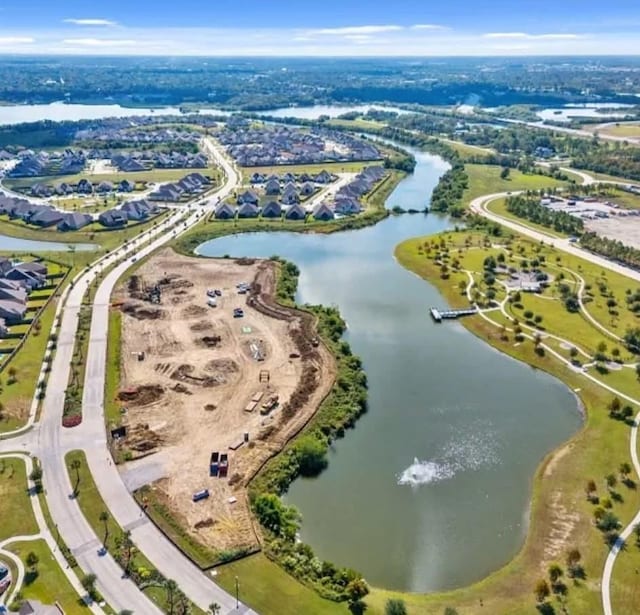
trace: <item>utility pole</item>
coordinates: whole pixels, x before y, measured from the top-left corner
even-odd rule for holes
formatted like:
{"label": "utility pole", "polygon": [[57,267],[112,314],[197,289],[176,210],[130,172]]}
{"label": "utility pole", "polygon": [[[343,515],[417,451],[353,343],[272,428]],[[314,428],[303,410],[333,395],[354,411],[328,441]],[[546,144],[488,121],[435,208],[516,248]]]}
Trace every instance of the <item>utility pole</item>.
{"label": "utility pole", "polygon": [[239,609],[239,585],[238,576],[235,577],[236,597],[236,609]]}

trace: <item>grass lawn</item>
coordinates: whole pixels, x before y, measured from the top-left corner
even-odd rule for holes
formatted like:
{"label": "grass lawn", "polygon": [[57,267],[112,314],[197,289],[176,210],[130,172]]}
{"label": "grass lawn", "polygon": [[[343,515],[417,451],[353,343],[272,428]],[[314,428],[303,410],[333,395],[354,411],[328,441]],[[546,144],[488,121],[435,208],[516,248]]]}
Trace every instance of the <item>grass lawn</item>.
{"label": "grass lawn", "polygon": [[235,579],[238,578],[239,594],[240,600],[262,615],[348,615],[349,611],[345,604],[332,602],[321,598],[317,593],[298,582],[262,554],[258,554],[217,568],[216,582],[230,594],[235,595]]}
{"label": "grass lawn", "polygon": [[120,425],[122,415],[121,410],[121,405],[117,399],[117,391],[120,385],[121,340],[121,325],[122,315],[119,309],[111,309],[109,316],[109,321],[107,351],[107,369],[105,381],[105,420],[107,429],[111,429]]}
{"label": "grass lawn", "polygon": [[338,119],[332,119],[326,122],[326,125],[336,127],[344,127],[356,131],[360,130],[364,131],[371,130],[375,131],[385,127],[386,123],[360,118],[354,120]]}
{"label": "grass lawn", "polygon": [[492,165],[465,164],[465,169],[469,177],[469,184],[463,195],[463,202],[468,203],[476,197],[491,193],[524,190],[538,190],[544,188],[551,188],[568,185],[567,183],[542,175],[532,175],[524,174],[517,170],[511,169],[509,177],[505,179],[500,178],[501,167]]}
{"label": "grass lawn", "polygon": [[35,553],[39,560],[35,571],[31,571],[27,568],[21,593],[24,598],[37,600],[47,605],[51,605],[58,601],[66,614],[71,615],[84,615],[90,611],[73,588],[63,573],[44,540],[37,540],[28,542],[14,543],[9,547],[11,551],[18,555],[25,565],[27,556],[31,552]]}
{"label": "grass lawn", "polygon": [[25,536],[35,534],[39,531],[31,505],[30,496],[27,490],[26,464],[20,459],[10,458],[0,458],[0,520],[0,541],[18,535]]}
{"label": "grass lawn", "polygon": [[621,122],[614,125],[598,129],[598,133],[601,135],[607,135],[623,137],[630,137],[635,138],[640,137],[640,123],[636,122]]}
{"label": "grass lawn", "polygon": [[[616,473],[620,462],[629,461],[628,445],[629,427],[609,418],[605,407],[614,395],[564,366],[552,357],[536,355],[532,341],[527,340],[515,347],[513,337],[502,341],[499,328],[477,317],[462,320],[468,329],[503,352],[559,377],[573,390],[577,390],[587,412],[585,426],[569,443],[547,457],[538,470],[534,481],[529,534],[523,549],[510,563],[478,584],[443,594],[423,595],[398,595],[405,600],[411,614],[440,615],[446,606],[453,606],[466,615],[489,613],[523,615],[536,612],[532,590],[536,581],[545,575],[545,570],[553,560],[563,565],[566,549],[579,547],[587,577],[585,582],[568,582],[567,611],[578,614],[600,612],[600,595],[598,582],[607,551],[601,534],[592,524],[594,506],[583,496],[586,480],[594,478],[601,498],[607,495],[602,478],[609,472]],[[401,243],[395,251],[400,263],[435,285],[450,304],[459,301],[460,291],[440,276],[440,268],[419,247],[434,238],[417,238]],[[640,612],[640,596],[633,567],[636,556],[632,554],[628,564],[623,557],[614,571],[614,602],[617,614]],[[538,312],[545,312],[544,326],[578,345],[587,334],[581,319],[579,329],[560,302],[531,297]],[[640,505],[639,490],[621,486],[616,488],[623,500],[613,504],[613,513],[626,525]],[[636,376],[631,369],[618,377],[615,383],[604,376],[602,382],[616,386],[631,395],[637,395],[637,382],[630,382]],[[384,601],[393,594],[375,589],[367,600],[372,614],[383,613]],[[530,244],[526,256],[530,258],[537,246]],[[468,249],[469,258],[477,262],[479,256]],[[451,235],[468,236],[467,232],[445,235],[446,243]],[[467,257],[456,255],[465,267]],[[553,262],[553,254],[546,254],[547,262]],[[583,272],[589,266],[582,260]],[[518,239],[518,244],[527,244],[526,240]],[[492,312],[490,318],[499,316]]]}
{"label": "grass lawn", "polygon": [[458,152],[463,160],[471,156],[476,157],[488,157],[492,155],[487,149],[479,146],[475,146],[451,139],[441,138],[441,140]]}

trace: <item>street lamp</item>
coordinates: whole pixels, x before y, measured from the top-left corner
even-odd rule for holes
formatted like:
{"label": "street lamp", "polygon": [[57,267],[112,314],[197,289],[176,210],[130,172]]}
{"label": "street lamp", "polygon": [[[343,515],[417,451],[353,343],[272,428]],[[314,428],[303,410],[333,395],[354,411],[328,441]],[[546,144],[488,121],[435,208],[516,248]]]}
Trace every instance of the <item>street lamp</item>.
{"label": "street lamp", "polygon": [[238,576],[235,577],[236,598],[236,609],[239,609],[239,585]]}

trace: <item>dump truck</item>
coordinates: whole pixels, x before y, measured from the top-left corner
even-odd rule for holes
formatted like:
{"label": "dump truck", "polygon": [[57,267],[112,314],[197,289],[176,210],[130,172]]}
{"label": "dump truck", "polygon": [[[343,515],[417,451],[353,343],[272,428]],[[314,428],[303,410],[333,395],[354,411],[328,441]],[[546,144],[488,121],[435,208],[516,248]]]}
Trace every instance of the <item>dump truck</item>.
{"label": "dump truck", "polygon": [[273,395],[266,400],[262,405],[260,412],[261,415],[267,415],[278,406],[279,399],[278,395]]}
{"label": "dump truck", "polygon": [[220,455],[219,470],[219,476],[222,477],[226,477],[228,472],[228,468],[229,464],[228,460],[228,456],[225,452]]}
{"label": "dump truck", "polygon": [[212,452],[210,459],[210,476],[217,477],[219,473],[219,452]]}

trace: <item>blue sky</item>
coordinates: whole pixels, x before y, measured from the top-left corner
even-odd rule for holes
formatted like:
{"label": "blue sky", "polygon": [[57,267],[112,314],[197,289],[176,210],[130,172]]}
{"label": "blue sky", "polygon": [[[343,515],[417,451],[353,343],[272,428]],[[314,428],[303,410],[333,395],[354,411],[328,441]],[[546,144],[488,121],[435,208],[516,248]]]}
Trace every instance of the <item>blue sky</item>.
{"label": "blue sky", "polygon": [[473,55],[640,54],[640,0],[612,0],[605,2],[590,0],[386,0],[321,0],[316,2],[303,0],[110,0],[106,2],[79,0],[0,0],[0,53],[133,54],[186,55]]}

